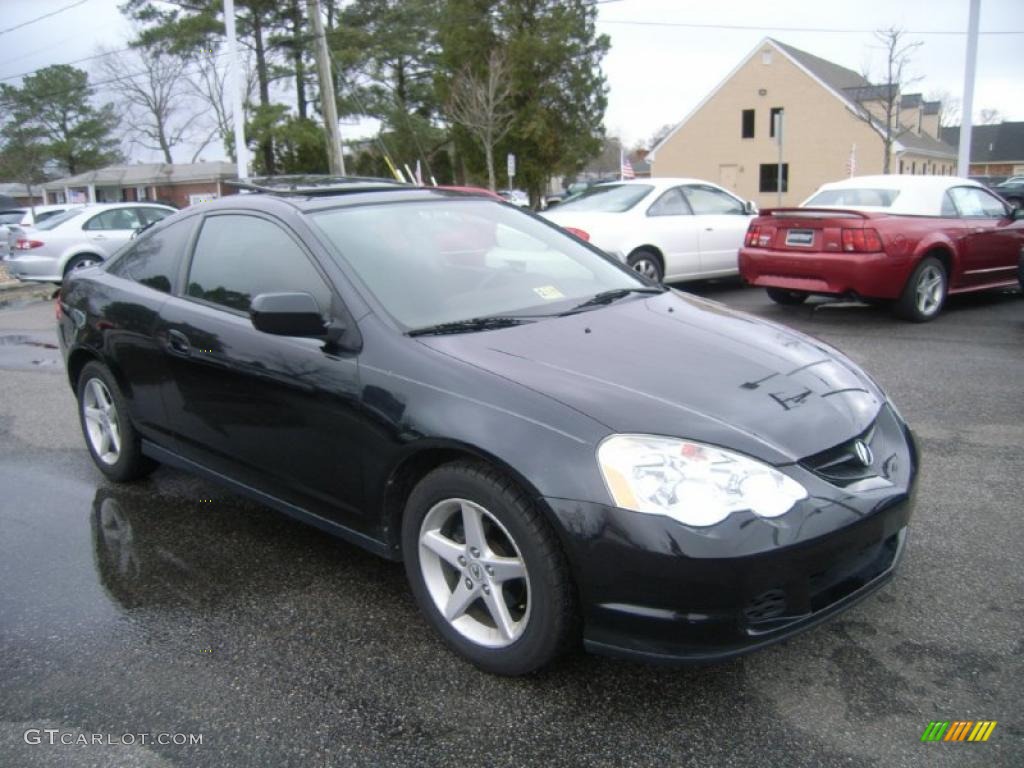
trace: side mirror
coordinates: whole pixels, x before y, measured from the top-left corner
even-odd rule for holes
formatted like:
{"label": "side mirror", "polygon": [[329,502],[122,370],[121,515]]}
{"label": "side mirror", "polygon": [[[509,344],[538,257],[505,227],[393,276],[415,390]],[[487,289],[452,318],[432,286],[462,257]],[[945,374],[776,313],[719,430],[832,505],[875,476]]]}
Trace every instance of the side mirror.
{"label": "side mirror", "polygon": [[256,329],[267,334],[298,337],[325,337],[328,333],[328,328],[312,295],[304,292],[292,293],[267,293],[258,295],[252,300],[249,311],[251,322]]}
{"label": "side mirror", "polygon": [[759,209],[756,203],[752,201],[746,201],[744,204],[744,212],[748,215],[758,215]]}
{"label": "side mirror", "polygon": [[1015,205],[1012,209],[1009,217],[1013,220],[1024,220],[1024,207],[1019,205]]}

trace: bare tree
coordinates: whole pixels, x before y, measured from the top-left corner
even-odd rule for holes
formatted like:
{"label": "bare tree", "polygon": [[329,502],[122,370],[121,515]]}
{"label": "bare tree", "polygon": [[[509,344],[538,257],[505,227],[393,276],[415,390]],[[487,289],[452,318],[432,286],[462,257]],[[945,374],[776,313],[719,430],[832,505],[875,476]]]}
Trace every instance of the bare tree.
{"label": "bare tree", "polygon": [[939,102],[939,125],[943,127],[958,126],[960,123],[960,100],[955,97],[947,90],[932,90],[928,96],[928,101]]}
{"label": "bare tree", "polygon": [[120,98],[122,105],[122,118],[125,138],[147,149],[161,152],[166,163],[174,163],[172,150],[182,144],[193,147],[192,163],[217,134],[217,127],[210,129],[208,121],[204,120],[206,110],[191,95],[188,83],[188,60],[153,49],[140,49],[129,52],[108,52],[100,61],[109,89]]}
{"label": "bare tree", "polygon": [[1002,122],[1002,116],[998,109],[991,108],[984,108],[979,111],[978,123],[982,125],[991,125]]}
{"label": "bare tree", "polygon": [[[853,96],[860,109],[856,117],[880,131],[883,143],[883,173],[890,173],[893,144],[910,129],[901,125],[899,119],[903,89],[922,78],[909,78],[907,71],[913,54],[923,44],[919,41],[909,42],[904,41],[904,31],[896,27],[876,31],[875,36],[886,56],[882,84],[854,89]],[[865,79],[870,82],[869,72],[864,72]]]}
{"label": "bare tree", "polygon": [[497,187],[494,163],[494,148],[508,133],[514,113],[509,103],[511,91],[507,61],[501,51],[493,50],[489,57],[486,71],[479,75],[468,65],[457,74],[452,85],[448,108],[448,113],[453,122],[465,128],[484,148],[489,187],[493,192]]}
{"label": "bare tree", "polygon": [[[202,56],[193,65],[193,75],[186,81],[191,92],[210,112],[218,135],[232,160],[236,158],[233,142],[233,103],[229,87],[229,72],[227,58],[219,51],[213,51]],[[246,52],[244,56],[240,54],[239,62],[243,75],[243,103],[250,104],[253,100],[256,88],[256,75],[251,60],[251,55]]]}

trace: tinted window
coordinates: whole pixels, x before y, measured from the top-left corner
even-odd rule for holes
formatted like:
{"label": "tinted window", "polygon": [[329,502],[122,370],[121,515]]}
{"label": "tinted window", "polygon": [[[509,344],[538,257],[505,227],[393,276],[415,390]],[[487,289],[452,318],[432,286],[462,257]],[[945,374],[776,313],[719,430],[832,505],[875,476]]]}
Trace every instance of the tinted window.
{"label": "tinted window", "polygon": [[170,293],[182,259],[186,251],[196,218],[192,217],[145,233],[112,262],[109,268],[110,273],[135,281],[159,291]]}
{"label": "tinted window", "polygon": [[975,187],[955,187],[949,191],[957,208],[962,216],[969,217],[992,218],[1003,218],[1006,214],[1006,208],[1004,204],[985,190]]}
{"label": "tinted window", "polygon": [[689,204],[695,215],[706,214],[745,214],[744,207],[739,200],[720,190],[706,186],[691,185],[683,188],[684,193]]}
{"label": "tinted window", "polygon": [[132,230],[137,229],[144,225],[138,216],[137,209],[131,208],[118,208],[101,212],[86,222],[83,229],[90,230]]}
{"label": "tinted window", "polygon": [[653,205],[649,208],[647,212],[649,216],[682,215],[686,215],[690,214],[690,209],[678,188],[672,188],[661,195]]}
{"label": "tinted window", "polygon": [[21,222],[26,212],[23,210],[8,210],[6,211],[0,211],[0,224],[17,224]]}
{"label": "tinted window", "polygon": [[571,210],[582,211],[623,212],[633,207],[653,189],[650,185],[633,184],[619,185],[610,184],[590,188],[575,199],[564,202],[558,206],[558,211]]}
{"label": "tinted window", "polygon": [[855,189],[833,189],[820,191],[806,203],[807,206],[824,205],[853,206],[890,207],[899,195],[899,191],[890,189],[857,188]]}
{"label": "tinted window", "polygon": [[52,211],[41,212],[36,214],[35,219],[36,224],[63,213],[63,210],[50,210]]}
{"label": "tinted window", "polygon": [[51,230],[72,219],[79,216],[83,211],[79,209],[69,210],[48,219],[43,222],[36,225],[36,230]]}
{"label": "tinted window", "polygon": [[307,292],[313,295],[323,313],[330,312],[331,294],[326,284],[295,240],[281,227],[264,219],[240,214],[210,216],[204,222],[197,241],[189,273],[187,295],[240,311],[248,311],[252,299],[261,293],[282,292]]}
{"label": "tinted window", "polygon": [[166,209],[147,207],[135,209],[144,223],[146,225],[158,222],[170,215],[172,211]]}

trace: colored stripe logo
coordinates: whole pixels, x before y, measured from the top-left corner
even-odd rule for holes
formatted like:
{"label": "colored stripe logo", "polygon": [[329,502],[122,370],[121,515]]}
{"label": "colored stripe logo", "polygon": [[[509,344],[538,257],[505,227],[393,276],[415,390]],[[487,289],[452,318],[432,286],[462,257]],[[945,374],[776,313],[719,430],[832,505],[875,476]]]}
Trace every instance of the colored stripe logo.
{"label": "colored stripe logo", "polygon": [[988,741],[998,721],[931,721],[925,729],[920,740],[924,742],[960,742],[964,741],[975,742]]}

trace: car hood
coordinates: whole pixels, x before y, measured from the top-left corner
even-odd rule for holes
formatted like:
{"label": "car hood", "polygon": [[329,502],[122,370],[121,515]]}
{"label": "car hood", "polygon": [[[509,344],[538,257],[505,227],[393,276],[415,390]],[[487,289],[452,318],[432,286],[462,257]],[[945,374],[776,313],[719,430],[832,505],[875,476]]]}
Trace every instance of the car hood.
{"label": "car hood", "polygon": [[737,450],[777,465],[793,462],[841,443],[866,430],[876,417],[885,397],[867,375],[841,353],[809,337],[703,299],[673,291],[653,298],[629,297],[607,307],[499,330],[418,339],[438,352],[505,377],[591,417],[616,433],[640,433],[684,437]]}

